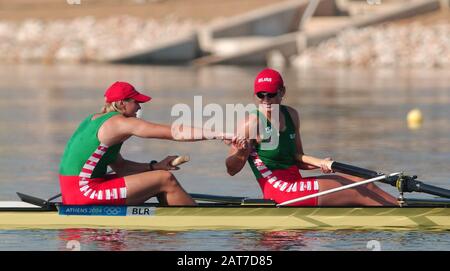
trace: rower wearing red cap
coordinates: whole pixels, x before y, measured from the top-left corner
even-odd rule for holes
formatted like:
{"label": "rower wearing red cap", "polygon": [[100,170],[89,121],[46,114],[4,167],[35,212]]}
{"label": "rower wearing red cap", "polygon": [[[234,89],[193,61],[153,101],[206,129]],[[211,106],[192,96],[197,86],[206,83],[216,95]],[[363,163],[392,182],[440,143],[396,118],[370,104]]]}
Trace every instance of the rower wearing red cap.
{"label": "rower wearing red cap", "polygon": [[[281,104],[286,91],[283,79],[279,72],[268,68],[261,71],[256,77],[254,83],[254,94],[256,103],[260,108],[250,114],[240,128],[240,133],[249,139],[246,144],[232,144],[226,163],[227,170],[230,175],[235,175],[242,169],[247,160],[261,188],[264,198],[280,203],[310,195],[360,180],[352,176],[332,174],[303,178],[300,173],[300,169],[307,170],[319,168],[325,173],[332,173],[331,165],[332,161],[330,158],[321,159],[304,154],[300,132],[300,120],[298,112],[294,108]],[[396,199],[372,183],[367,185],[301,201],[290,205],[307,205],[311,206],[322,205],[397,205]],[[279,105],[279,125],[278,129],[270,122],[274,108]],[[263,143],[274,136],[278,135],[278,144],[272,148],[263,148]],[[257,125],[266,125],[264,129],[260,129],[263,134],[259,133],[255,139],[250,138],[250,131],[258,131]]]}
{"label": "rower wearing red cap", "polygon": [[[70,205],[108,205],[139,204],[156,195],[160,203],[170,205],[195,205],[194,201],[180,185],[172,173],[168,171],[177,168],[171,163],[177,156],[169,156],[161,161],[148,163],[140,163],[127,160],[121,156],[120,151],[123,142],[132,136],[136,136],[144,138],[154,138],[184,141],[190,141],[210,139],[225,139],[225,135],[204,130],[198,131],[191,127],[180,126],[173,130],[170,125],[164,125],[149,122],[136,118],[137,111],[141,108],[140,104],[150,101],[152,97],[139,93],[131,84],[124,82],[115,82],[105,91],[105,103],[101,113],[91,114],[81,123],[68,142],[61,160],[59,173],[61,190],[63,203]],[[111,167],[116,174],[107,174],[107,166]],[[202,134],[202,138],[198,139],[192,135]]]}

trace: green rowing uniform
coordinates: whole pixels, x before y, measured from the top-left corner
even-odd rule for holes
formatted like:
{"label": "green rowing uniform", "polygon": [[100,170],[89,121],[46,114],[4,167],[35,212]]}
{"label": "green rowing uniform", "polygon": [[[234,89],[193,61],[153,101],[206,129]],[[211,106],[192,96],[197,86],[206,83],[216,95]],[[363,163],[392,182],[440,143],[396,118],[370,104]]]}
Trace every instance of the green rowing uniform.
{"label": "green rowing uniform", "polygon": [[[79,176],[89,178],[98,178],[103,176],[106,174],[108,164],[113,163],[116,159],[122,145],[122,143],[117,144],[109,147],[101,144],[97,136],[98,131],[104,122],[114,116],[121,113],[115,112],[109,112],[93,120],[92,121],[93,114],[89,115],[78,127],[68,142],[65,148],[60,165],[59,174],[65,176]],[[83,176],[82,172],[85,172]]]}
{"label": "green rowing uniform", "polygon": [[[277,169],[286,169],[296,164],[296,156],[297,152],[296,141],[296,131],[294,123],[286,107],[287,106],[280,105],[280,113],[284,115],[285,121],[285,131],[279,131],[279,142],[275,149],[267,150],[262,149],[261,144],[257,144],[253,147],[260,160],[265,164],[267,168],[272,170]],[[256,114],[262,123],[266,124],[262,138],[262,143],[270,141],[272,135],[276,135],[278,132],[274,126],[272,129],[272,125],[262,113],[256,110],[251,113]],[[248,161],[253,172],[257,179],[261,178],[261,174],[254,162],[254,157],[250,156],[249,157]]]}

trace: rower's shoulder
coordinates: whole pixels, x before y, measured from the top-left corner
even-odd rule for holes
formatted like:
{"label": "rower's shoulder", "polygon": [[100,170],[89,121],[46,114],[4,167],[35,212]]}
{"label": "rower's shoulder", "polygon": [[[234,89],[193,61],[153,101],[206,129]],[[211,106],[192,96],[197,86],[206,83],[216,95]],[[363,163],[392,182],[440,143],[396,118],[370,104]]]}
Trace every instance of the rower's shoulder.
{"label": "rower's shoulder", "polygon": [[131,119],[124,116],[121,114],[114,114],[114,115],[110,117],[104,122],[103,127],[107,128],[110,127],[116,127],[113,129],[116,129],[120,127],[125,127],[130,125],[127,124],[130,124],[131,126],[130,120]]}
{"label": "rower's shoulder", "polygon": [[281,105],[284,107],[290,112],[288,113],[294,113],[298,114],[297,108],[296,110],[294,107],[287,105]]}
{"label": "rower's shoulder", "polygon": [[299,119],[299,113],[296,109],[292,107],[287,105],[282,105],[286,108],[294,122],[298,123]]}

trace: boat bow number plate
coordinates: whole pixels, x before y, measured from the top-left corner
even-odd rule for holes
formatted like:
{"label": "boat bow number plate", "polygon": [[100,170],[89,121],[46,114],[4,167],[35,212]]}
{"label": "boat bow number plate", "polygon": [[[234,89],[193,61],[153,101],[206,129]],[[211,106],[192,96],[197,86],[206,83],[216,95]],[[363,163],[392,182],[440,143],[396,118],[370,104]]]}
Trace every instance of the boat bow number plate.
{"label": "boat bow number plate", "polygon": [[60,215],[93,216],[151,216],[155,215],[155,207],[133,206],[80,206],[62,205],[58,207],[58,211]]}

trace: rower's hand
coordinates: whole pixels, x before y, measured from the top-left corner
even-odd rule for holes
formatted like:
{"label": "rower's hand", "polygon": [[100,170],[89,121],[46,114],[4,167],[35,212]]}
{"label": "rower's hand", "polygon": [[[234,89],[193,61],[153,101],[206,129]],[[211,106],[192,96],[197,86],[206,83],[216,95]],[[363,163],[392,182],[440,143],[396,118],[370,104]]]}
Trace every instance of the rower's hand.
{"label": "rower's hand", "polygon": [[176,156],[168,156],[164,159],[159,162],[154,164],[153,168],[155,169],[153,170],[178,170],[179,168],[180,167],[170,165],[172,164],[170,163],[179,156],[174,155]]}
{"label": "rower's hand", "polygon": [[246,138],[241,137],[237,137],[232,143],[232,146],[238,150],[244,150],[248,149],[250,145],[250,141]]}
{"label": "rower's hand", "polygon": [[215,139],[219,139],[223,141],[224,143],[228,145],[232,143],[231,142],[236,136],[234,134],[230,133],[222,133]]}
{"label": "rower's hand", "polygon": [[225,144],[233,146],[235,149],[240,150],[244,150],[248,148],[249,146],[249,140],[243,137],[238,136],[234,136],[232,139],[228,139],[224,140],[224,142]]}
{"label": "rower's hand", "polygon": [[320,167],[323,173],[332,173],[334,172],[331,167],[331,166],[333,162],[332,158],[328,157],[324,159],[323,159],[320,164]]}

